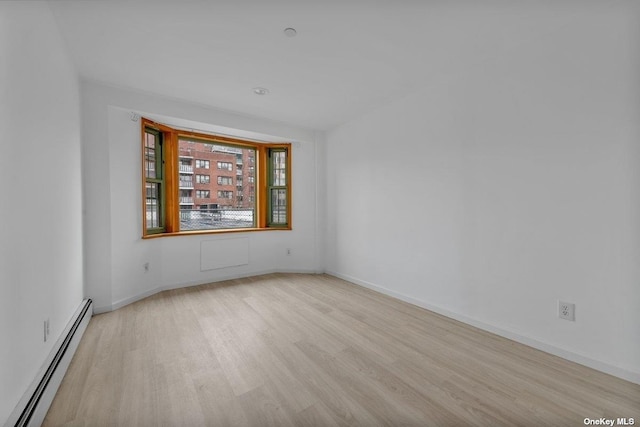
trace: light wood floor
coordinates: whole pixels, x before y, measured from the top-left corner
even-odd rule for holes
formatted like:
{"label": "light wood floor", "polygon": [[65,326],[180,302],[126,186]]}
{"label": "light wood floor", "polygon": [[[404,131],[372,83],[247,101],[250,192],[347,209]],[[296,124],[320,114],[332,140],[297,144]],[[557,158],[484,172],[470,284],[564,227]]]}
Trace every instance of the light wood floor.
{"label": "light wood floor", "polygon": [[345,425],[438,426],[486,425],[491,426],[582,426],[585,418],[633,417],[640,424],[640,386],[621,380],[485,332],[329,276],[276,274],[164,292],[110,313],[93,317],[43,425],[130,426],[341,426]]}

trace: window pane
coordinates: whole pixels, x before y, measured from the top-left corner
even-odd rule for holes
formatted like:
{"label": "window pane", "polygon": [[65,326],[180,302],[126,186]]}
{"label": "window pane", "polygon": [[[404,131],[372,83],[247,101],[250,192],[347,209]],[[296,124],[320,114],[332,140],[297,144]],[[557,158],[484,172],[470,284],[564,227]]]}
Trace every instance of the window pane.
{"label": "window pane", "polygon": [[196,182],[199,183],[204,184],[208,184],[210,181],[210,176],[208,175],[196,175]]}
{"label": "window pane", "polygon": [[149,133],[145,133],[145,174],[147,178],[151,178],[153,179],[157,178],[155,169],[156,163],[156,143],[156,135]]}
{"label": "window pane", "polygon": [[161,225],[160,219],[159,198],[160,186],[156,183],[146,183],[146,219],[147,229],[159,228]]}
{"label": "window pane", "polygon": [[287,193],[286,189],[271,189],[271,223],[278,224],[287,224]]}
{"label": "window pane", "polygon": [[271,179],[272,183],[272,186],[286,186],[286,153],[283,151],[272,151],[272,175]]}
{"label": "window pane", "polygon": [[145,132],[145,147],[155,147],[155,141],[156,135],[152,133],[147,132],[146,134]]}
{"label": "window pane", "polygon": [[[199,169],[192,178],[191,182],[182,181],[182,176],[180,189],[185,188],[182,184],[190,184],[194,191],[193,205],[180,205],[180,231],[190,230],[226,229],[233,228],[250,228],[255,226],[255,184],[243,185],[243,183],[255,179],[255,172],[242,167],[246,164],[255,164],[255,149],[229,145],[223,145],[191,139],[179,138],[179,148],[181,153],[186,152],[188,146],[190,155],[194,158],[195,170]],[[215,169],[213,180],[204,169]]]}

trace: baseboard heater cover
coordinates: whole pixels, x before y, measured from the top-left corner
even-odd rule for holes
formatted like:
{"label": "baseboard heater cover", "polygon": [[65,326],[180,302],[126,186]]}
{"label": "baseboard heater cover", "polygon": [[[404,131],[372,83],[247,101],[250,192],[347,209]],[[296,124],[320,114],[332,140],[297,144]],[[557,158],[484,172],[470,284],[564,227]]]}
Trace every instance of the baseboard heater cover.
{"label": "baseboard heater cover", "polygon": [[44,365],[8,420],[4,427],[36,427],[42,424],[55,395],[93,313],[93,304],[91,299],[86,299],[81,304],[56,344]]}

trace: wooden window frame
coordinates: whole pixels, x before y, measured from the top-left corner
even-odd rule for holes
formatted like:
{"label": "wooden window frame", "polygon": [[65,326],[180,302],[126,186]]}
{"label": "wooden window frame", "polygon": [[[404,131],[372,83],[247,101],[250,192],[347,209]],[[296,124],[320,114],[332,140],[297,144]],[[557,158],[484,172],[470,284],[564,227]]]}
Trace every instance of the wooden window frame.
{"label": "wooden window frame", "polygon": [[[142,239],[172,236],[277,230],[292,230],[292,181],[291,177],[292,147],[291,143],[270,143],[182,130],[144,118],[141,119],[142,160]],[[208,143],[225,145],[238,148],[247,148],[255,150],[255,177],[253,185],[255,186],[254,203],[255,226],[250,228],[239,228],[192,230],[180,231],[179,153],[179,142],[181,138],[200,141]],[[147,129],[157,132],[162,138],[161,150],[163,179],[161,208],[162,228],[148,230],[146,222],[146,185],[144,141],[145,134]],[[272,217],[271,210],[270,193],[271,183],[269,173],[271,169],[269,158],[271,151],[284,151],[286,156],[286,223],[270,223]],[[194,163],[194,173],[196,168]]]}

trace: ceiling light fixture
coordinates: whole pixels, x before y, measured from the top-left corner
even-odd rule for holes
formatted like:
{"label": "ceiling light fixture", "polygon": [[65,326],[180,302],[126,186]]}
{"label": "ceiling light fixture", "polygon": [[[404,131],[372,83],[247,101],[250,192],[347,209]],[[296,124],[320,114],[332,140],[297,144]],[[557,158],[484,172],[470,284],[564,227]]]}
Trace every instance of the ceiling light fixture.
{"label": "ceiling light fixture", "polygon": [[254,94],[259,95],[267,95],[269,92],[269,90],[265,88],[261,87],[254,87],[253,90]]}
{"label": "ceiling light fixture", "polygon": [[289,27],[284,30],[284,34],[288,37],[294,37],[297,35],[297,31],[293,28]]}

